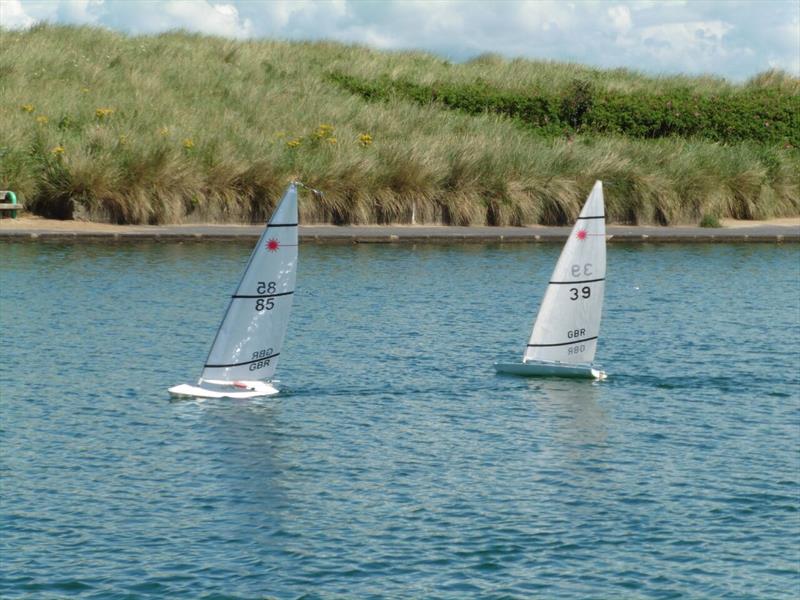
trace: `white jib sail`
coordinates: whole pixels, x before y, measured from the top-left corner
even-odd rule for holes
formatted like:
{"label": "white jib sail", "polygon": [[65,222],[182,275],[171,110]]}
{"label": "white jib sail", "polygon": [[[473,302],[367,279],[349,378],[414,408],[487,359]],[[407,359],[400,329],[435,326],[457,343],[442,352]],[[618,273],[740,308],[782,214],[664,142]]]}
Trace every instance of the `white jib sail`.
{"label": "white jib sail", "polygon": [[523,360],[570,363],[591,363],[595,355],[600,326],[606,271],[606,251],[605,218],[602,183],[597,180],[571,232],[554,270],[538,314]]}
{"label": "white jib sail", "polygon": [[293,300],[298,252],[297,187],[293,182],[287,189],[253,251],[214,340],[201,376],[201,381],[229,382],[245,380],[269,380],[274,374],[287,326]]}

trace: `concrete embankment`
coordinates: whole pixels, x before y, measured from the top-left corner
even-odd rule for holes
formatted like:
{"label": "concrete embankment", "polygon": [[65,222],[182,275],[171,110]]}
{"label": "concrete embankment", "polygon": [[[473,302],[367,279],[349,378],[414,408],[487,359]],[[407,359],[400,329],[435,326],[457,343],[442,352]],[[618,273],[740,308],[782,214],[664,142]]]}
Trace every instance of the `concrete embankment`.
{"label": "concrete embankment", "polygon": [[[125,241],[147,240],[162,241],[234,240],[256,238],[264,230],[262,225],[177,225],[149,226],[133,225],[123,226],[75,221],[58,221],[26,217],[28,218],[0,220],[0,239],[22,241],[29,240],[88,240]],[[362,226],[300,225],[300,237],[303,242],[336,243],[393,243],[397,242],[432,243],[507,242],[512,243],[563,242],[571,231],[571,227],[547,227],[543,226],[513,227],[397,226]],[[683,243],[708,242],[800,242],[800,217],[766,222],[727,221],[722,228],[704,228],[688,226],[661,227],[611,225],[606,229],[611,242]]]}

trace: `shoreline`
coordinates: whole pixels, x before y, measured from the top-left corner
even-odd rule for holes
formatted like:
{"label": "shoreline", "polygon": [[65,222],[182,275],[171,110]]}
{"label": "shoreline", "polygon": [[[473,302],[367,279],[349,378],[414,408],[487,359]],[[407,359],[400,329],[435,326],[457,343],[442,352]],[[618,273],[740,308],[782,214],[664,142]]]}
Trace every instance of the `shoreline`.
{"label": "shoreline", "polygon": [[[116,225],[79,221],[62,221],[26,216],[15,219],[0,219],[0,240],[15,241],[57,240],[114,241],[231,241],[257,238],[263,230],[263,225],[213,224],[167,225]],[[340,226],[324,225],[300,225],[299,236],[303,242],[332,243],[533,243],[564,242],[572,227],[529,226],[519,227],[408,225],[386,225]],[[765,221],[741,221],[723,220],[721,228],[703,228],[696,226],[641,226],[611,225],[607,227],[610,242],[638,243],[800,242],[800,217]]]}

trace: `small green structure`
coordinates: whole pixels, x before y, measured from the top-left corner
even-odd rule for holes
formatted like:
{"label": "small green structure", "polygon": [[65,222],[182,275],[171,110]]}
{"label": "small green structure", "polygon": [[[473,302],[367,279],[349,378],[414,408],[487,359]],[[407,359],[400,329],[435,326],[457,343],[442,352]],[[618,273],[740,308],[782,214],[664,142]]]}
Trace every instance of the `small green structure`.
{"label": "small green structure", "polygon": [[11,218],[17,218],[17,211],[23,209],[23,205],[18,203],[15,193],[12,191],[4,190],[0,190],[0,209],[0,214],[2,214],[2,218],[6,217],[6,211],[9,211]]}

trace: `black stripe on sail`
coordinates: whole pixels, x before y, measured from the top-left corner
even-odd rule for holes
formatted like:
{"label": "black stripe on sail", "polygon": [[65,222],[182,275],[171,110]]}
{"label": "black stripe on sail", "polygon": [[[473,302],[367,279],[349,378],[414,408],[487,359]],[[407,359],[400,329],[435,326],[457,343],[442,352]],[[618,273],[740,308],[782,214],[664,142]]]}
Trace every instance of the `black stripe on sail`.
{"label": "black stripe on sail", "polygon": [[274,227],[293,227],[298,225],[298,223],[270,223],[266,226],[269,228]]}
{"label": "black stripe on sail", "polygon": [[598,336],[587,338],[579,340],[574,340],[562,343],[550,344],[528,344],[527,347],[553,347],[571,345],[589,341],[596,340]]}
{"label": "black stripe on sail", "polygon": [[231,297],[235,299],[249,299],[268,298],[272,298],[281,296],[292,295],[294,291],[279,293],[275,294],[261,295],[232,295]]}
{"label": "black stripe on sail", "polygon": [[602,216],[579,216],[578,218],[579,220],[584,219],[584,220],[589,219],[605,219],[605,215],[600,215]]}
{"label": "black stripe on sail", "polygon": [[550,281],[549,284],[580,284],[596,282],[604,281],[606,278],[600,278],[598,279],[587,280],[565,281]]}
{"label": "black stripe on sail", "polygon": [[253,360],[238,363],[228,364],[208,364],[204,365],[204,368],[224,368],[240,366],[246,365],[258,362],[264,360],[273,358],[279,356],[280,353],[276,353],[268,356],[263,356]]}

